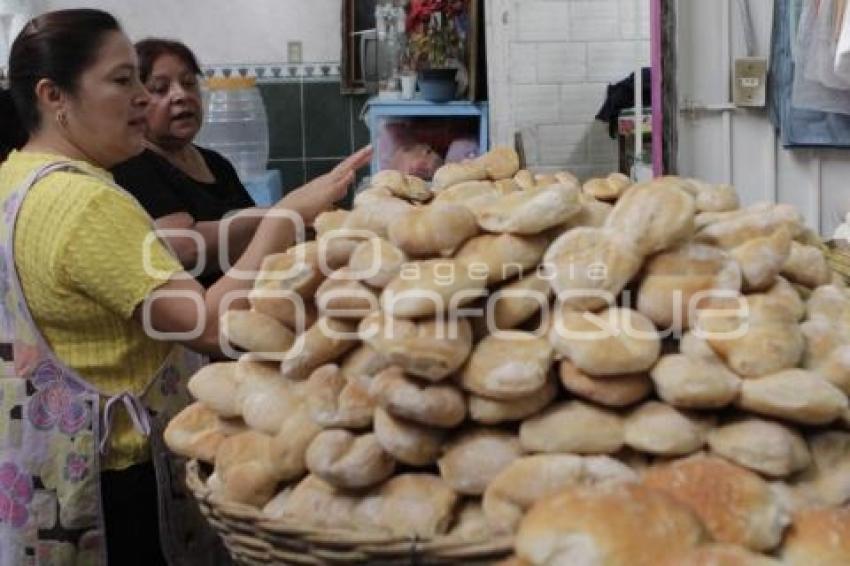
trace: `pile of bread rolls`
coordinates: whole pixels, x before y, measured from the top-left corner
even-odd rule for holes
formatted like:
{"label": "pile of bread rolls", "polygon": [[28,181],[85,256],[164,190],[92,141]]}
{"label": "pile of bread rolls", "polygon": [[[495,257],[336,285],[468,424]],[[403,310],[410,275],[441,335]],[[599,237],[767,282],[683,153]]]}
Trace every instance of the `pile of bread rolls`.
{"label": "pile of bread rolls", "polygon": [[515,534],[516,562],[535,565],[784,564],[850,564],[850,293],[827,266],[817,238],[790,205],[759,204],[741,209],[733,187],[668,176],[637,185],[618,173],[581,184],[571,173],[536,174],[520,170],[515,151],[498,147],[477,160],[441,167],[430,184],[395,171],[383,171],[356,198],[353,210],[324,213],[315,221],[316,238],[267,258],[250,295],[251,310],[226,312],[220,326],[227,341],[244,353],[237,361],[209,364],[188,383],[196,402],[173,419],[164,437],[174,452],[215,465],[208,485],[219,499],[254,505],[267,516],[321,529],[347,529],[423,538],[450,537],[471,542]]}

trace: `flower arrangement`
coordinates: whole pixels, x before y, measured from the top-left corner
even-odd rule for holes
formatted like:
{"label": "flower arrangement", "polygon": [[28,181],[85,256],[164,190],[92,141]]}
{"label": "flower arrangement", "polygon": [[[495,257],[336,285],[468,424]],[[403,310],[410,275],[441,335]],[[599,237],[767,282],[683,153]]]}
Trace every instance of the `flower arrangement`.
{"label": "flower arrangement", "polygon": [[454,61],[463,61],[469,26],[468,17],[468,0],[410,0],[406,22],[406,32],[408,37],[407,64],[412,68],[418,70],[444,68],[452,66]]}

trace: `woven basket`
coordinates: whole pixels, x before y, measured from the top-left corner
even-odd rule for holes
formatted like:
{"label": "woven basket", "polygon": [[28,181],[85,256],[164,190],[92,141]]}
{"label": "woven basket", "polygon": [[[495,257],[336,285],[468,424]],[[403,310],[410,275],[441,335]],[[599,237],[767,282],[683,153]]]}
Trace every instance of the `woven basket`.
{"label": "woven basket", "polygon": [[512,554],[513,542],[510,538],[477,542],[448,537],[426,540],[402,538],[379,534],[311,529],[295,522],[267,519],[254,507],[222,501],[214,496],[206,485],[205,477],[198,462],[194,460],[187,462],[186,484],[197,500],[203,514],[220,535],[235,562],[244,565],[291,564],[312,566],[342,564],[397,565],[415,564],[420,565],[491,564]]}

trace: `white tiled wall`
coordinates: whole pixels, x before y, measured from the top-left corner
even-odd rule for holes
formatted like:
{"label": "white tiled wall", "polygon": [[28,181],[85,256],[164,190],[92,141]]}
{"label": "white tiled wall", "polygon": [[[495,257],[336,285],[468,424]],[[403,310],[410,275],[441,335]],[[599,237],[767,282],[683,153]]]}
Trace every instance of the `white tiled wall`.
{"label": "white tiled wall", "polygon": [[608,137],[606,124],[593,120],[604,100],[607,84],[622,80],[640,64],[649,66],[649,0],[485,0],[487,4],[488,73],[494,143],[512,143],[515,131],[521,133],[529,167],[541,170],[568,169],[583,177],[609,172],[617,168],[616,142]]}

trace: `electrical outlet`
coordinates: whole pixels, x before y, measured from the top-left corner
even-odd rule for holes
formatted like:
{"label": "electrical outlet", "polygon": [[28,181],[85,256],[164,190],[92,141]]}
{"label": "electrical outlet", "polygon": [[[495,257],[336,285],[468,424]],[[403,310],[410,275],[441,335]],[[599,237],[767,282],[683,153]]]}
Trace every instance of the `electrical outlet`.
{"label": "electrical outlet", "polygon": [[291,41],[287,43],[287,59],[288,63],[293,64],[299,64],[303,62],[302,43],[301,41]]}
{"label": "electrical outlet", "polygon": [[736,106],[749,107],[765,107],[766,97],[767,59],[758,57],[736,58],[734,66],[733,91],[733,101]]}

